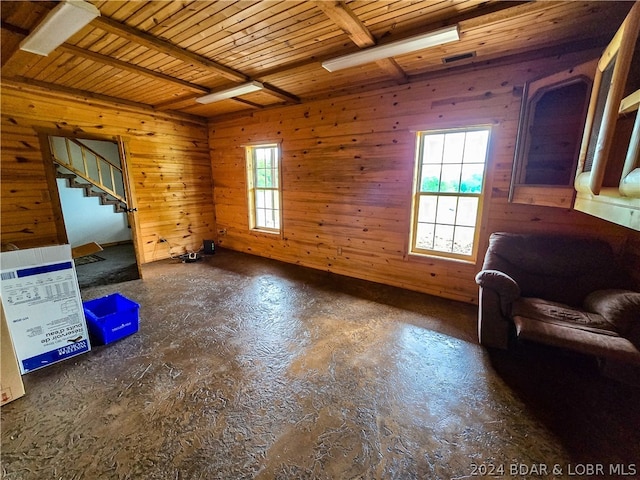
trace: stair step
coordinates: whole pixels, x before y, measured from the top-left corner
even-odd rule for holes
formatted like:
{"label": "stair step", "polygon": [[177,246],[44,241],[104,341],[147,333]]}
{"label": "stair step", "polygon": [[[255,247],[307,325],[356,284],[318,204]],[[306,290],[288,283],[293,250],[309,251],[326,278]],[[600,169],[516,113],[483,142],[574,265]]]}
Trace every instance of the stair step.
{"label": "stair step", "polygon": [[56,177],[58,178],[71,180],[75,180],[76,176],[75,174],[69,173],[64,173],[57,171],[56,172]]}

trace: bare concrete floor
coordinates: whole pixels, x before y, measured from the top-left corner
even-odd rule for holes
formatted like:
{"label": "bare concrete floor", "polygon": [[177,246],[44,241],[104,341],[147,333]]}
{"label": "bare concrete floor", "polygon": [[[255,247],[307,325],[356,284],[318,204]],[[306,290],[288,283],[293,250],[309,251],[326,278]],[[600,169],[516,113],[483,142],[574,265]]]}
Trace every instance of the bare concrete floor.
{"label": "bare concrete floor", "polygon": [[102,261],[80,265],[76,265],[76,271],[79,285],[82,290],[91,287],[139,279],[139,275],[137,267],[134,248],[131,243],[127,243],[110,246],[106,246],[102,251],[98,252],[96,256],[102,258]]}
{"label": "bare concrete floor", "polygon": [[166,260],[142,267],[145,279],[83,290],[85,300],[117,291],[141,304],[139,333],[112,344],[94,348],[90,353],[24,376],[27,396],[2,407],[2,479],[457,479],[492,474],[506,478],[531,478],[532,467],[543,478],[586,478],[587,468],[602,466],[603,478],[640,470],[640,389],[600,377],[592,360],[526,344],[515,353],[485,351],[475,340],[476,307],[228,251],[223,250],[193,265]]}

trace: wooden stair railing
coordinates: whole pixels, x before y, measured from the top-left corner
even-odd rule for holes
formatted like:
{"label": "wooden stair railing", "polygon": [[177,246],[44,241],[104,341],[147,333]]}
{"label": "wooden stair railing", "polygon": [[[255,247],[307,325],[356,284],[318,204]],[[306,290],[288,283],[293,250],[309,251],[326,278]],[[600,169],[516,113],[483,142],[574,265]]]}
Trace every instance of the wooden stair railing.
{"label": "wooden stair railing", "polygon": [[90,183],[83,183],[77,181],[78,176],[74,173],[66,173],[56,170],[56,177],[66,180],[68,187],[73,188],[83,188],[85,197],[98,197],[101,205],[113,205],[115,213],[123,213],[128,211],[126,204],[118,199],[113,198],[107,192],[97,192],[93,189],[94,185]]}

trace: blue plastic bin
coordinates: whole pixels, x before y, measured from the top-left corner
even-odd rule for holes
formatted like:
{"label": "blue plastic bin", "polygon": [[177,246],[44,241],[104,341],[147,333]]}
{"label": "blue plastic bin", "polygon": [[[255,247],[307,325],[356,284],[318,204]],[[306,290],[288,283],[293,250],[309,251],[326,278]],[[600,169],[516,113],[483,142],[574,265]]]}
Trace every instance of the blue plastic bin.
{"label": "blue plastic bin", "polygon": [[105,345],[137,332],[139,327],[139,305],[135,302],[118,293],[114,293],[97,299],[83,302],[84,311],[91,342],[93,345]]}

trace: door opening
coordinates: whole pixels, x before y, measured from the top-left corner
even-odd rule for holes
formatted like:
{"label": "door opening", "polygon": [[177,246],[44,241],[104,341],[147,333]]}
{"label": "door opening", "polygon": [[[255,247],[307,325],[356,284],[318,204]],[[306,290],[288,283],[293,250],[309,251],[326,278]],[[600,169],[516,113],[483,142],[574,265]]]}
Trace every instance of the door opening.
{"label": "door opening", "polygon": [[121,139],[87,138],[57,133],[40,136],[44,154],[55,181],[50,182],[51,197],[53,202],[57,201],[61,218],[58,224],[58,236],[61,242],[69,243],[73,248],[93,242],[101,246],[103,250],[75,259],[79,284],[81,289],[93,286],[117,283],[141,278],[139,258],[136,246],[135,213],[129,187],[124,146]]}

